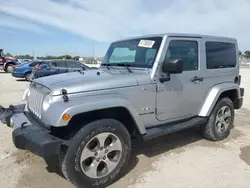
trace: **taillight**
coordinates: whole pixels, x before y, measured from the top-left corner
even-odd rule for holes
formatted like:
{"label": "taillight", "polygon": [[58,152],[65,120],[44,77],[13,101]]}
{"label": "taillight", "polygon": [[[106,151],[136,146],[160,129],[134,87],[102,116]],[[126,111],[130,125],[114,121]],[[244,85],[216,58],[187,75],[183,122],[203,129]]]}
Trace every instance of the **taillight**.
{"label": "taillight", "polygon": [[41,69],[37,64],[34,68],[35,72],[36,71],[42,70]]}
{"label": "taillight", "polygon": [[13,70],[16,71],[17,69],[17,67],[13,67]]}

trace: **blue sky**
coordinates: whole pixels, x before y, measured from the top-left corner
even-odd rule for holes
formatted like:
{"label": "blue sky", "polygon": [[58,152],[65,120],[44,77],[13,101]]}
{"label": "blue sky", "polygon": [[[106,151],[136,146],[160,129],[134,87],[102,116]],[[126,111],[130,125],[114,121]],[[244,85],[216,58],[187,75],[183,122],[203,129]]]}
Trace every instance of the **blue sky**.
{"label": "blue sky", "polygon": [[42,55],[61,55],[66,53],[74,55],[93,56],[93,44],[95,48],[95,55],[99,56],[103,56],[110,42],[121,38],[144,34],[170,32],[193,33],[219,35],[238,38],[240,49],[244,51],[250,48],[250,12],[249,10],[250,4],[249,0],[177,0],[72,0],[8,0],[1,2],[0,10],[0,47],[13,54],[31,54],[33,49],[37,56]]}

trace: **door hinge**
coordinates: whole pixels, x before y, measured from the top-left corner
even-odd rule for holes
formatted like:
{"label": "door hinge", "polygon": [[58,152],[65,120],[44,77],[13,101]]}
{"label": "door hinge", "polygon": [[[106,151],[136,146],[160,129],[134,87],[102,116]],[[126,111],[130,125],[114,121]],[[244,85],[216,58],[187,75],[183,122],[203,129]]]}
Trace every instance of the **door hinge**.
{"label": "door hinge", "polygon": [[157,85],[156,88],[156,92],[160,92],[164,91],[164,87],[163,89],[160,85]]}
{"label": "door hinge", "polygon": [[159,92],[159,85],[156,85],[156,92]]}

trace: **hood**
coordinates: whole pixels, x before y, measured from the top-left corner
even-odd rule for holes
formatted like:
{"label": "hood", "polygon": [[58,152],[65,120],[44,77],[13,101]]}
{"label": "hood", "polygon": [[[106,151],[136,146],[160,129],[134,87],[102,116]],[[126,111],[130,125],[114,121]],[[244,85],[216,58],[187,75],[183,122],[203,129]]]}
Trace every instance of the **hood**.
{"label": "hood", "polygon": [[95,70],[89,70],[82,72],[73,72],[43,77],[34,80],[34,81],[48,88],[52,91],[52,95],[61,95],[61,89],[66,89],[68,93],[75,93],[88,91],[92,91],[108,89],[127,87],[136,86],[140,84],[147,84],[151,83],[150,75],[145,71],[133,71],[133,73],[129,73],[126,69],[111,69],[107,70],[101,69]]}

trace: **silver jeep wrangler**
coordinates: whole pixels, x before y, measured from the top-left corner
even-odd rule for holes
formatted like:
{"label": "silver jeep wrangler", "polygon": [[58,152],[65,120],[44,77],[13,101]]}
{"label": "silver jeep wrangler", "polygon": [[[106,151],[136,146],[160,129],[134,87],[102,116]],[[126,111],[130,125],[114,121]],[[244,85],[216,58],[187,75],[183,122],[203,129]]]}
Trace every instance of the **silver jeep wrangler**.
{"label": "silver jeep wrangler", "polygon": [[17,148],[28,150],[44,158],[49,166],[56,165],[61,167],[62,172],[69,181],[78,187],[105,187],[115,182],[126,168],[131,155],[131,137],[136,135],[148,140],[196,126],[200,127],[202,135],[206,138],[213,141],[223,140],[228,137],[233,126],[235,110],[241,108],[243,100],[244,90],[240,85],[238,47],[236,39],[223,37],[170,33],[138,37],[114,42],[110,45],[99,69],[69,73],[42,78],[34,80],[24,94],[23,99],[27,101],[28,110],[21,113],[14,113],[8,121],[13,130],[13,142]]}

